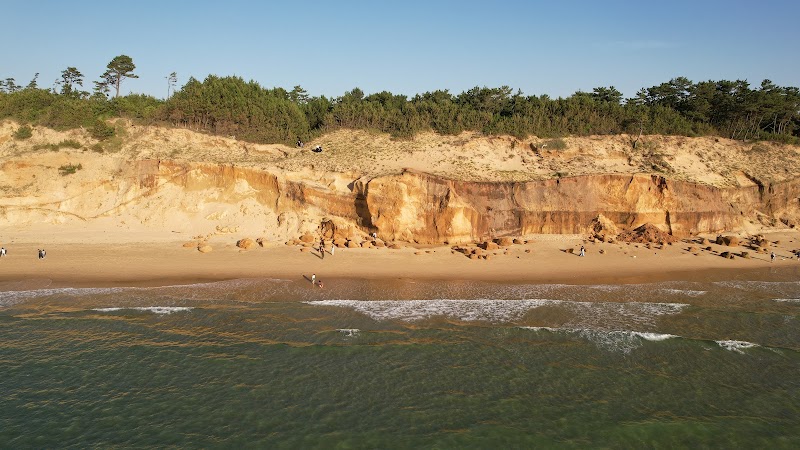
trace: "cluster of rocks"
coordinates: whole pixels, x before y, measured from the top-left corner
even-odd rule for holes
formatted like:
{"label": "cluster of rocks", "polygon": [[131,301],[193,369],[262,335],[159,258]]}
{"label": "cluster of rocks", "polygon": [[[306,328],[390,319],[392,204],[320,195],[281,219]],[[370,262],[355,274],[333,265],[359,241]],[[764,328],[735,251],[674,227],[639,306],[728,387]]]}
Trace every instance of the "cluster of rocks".
{"label": "cluster of rocks", "polygon": [[616,226],[612,221],[601,214],[597,214],[599,215],[593,219],[589,226],[589,239],[592,241],[597,240],[602,242],[613,243],[619,232],[618,228]]}
{"label": "cluster of rocks", "polygon": [[503,254],[509,254],[508,247],[515,245],[522,245],[528,242],[518,238],[503,237],[492,240],[489,240],[466,246],[455,246],[451,247],[453,253],[460,253],[473,260],[489,260],[493,256],[497,256],[502,254],[498,251],[503,250]]}
{"label": "cluster of rocks", "polygon": [[[388,243],[380,239],[367,237],[352,236],[348,238],[337,237],[332,240],[326,240],[326,247],[332,244],[338,248],[380,248],[399,249],[403,246],[396,242]],[[298,238],[290,240],[286,242],[286,246],[300,246],[302,250],[309,251],[313,248],[318,248],[319,244],[319,239],[310,233],[306,233]]]}
{"label": "cluster of rocks", "polygon": [[647,223],[632,230],[624,231],[617,236],[617,240],[624,242],[645,244],[650,243],[658,243],[662,245],[675,243],[679,241],[678,238],[668,233],[663,231],[651,224]]}
{"label": "cluster of rocks", "polygon": [[[758,235],[747,238],[743,238],[733,235],[718,235],[712,242],[705,238],[700,238],[691,242],[700,246],[690,245],[686,250],[691,253],[698,255],[700,250],[713,251],[712,243],[726,247],[744,247],[761,254],[768,254],[772,251],[770,247],[779,245],[780,241],[771,242],[762,235]],[[751,252],[746,250],[736,251],[732,250],[723,250],[718,255],[727,259],[733,259],[737,257],[748,259],[752,258]]]}

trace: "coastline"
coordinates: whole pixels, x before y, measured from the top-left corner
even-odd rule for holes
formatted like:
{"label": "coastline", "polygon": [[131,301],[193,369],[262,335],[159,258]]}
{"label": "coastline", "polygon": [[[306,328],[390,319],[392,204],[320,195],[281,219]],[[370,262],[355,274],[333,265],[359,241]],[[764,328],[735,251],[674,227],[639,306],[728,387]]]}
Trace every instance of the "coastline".
{"label": "coastline", "polygon": [[[586,243],[577,235],[549,235],[529,236],[530,242],[490,251],[491,260],[472,260],[446,246],[398,249],[340,249],[322,259],[316,251],[302,252],[299,247],[273,243],[246,251],[237,248],[233,237],[217,238],[210,253],[203,254],[192,248],[182,248],[183,241],[170,236],[136,243],[141,236],[129,236],[127,243],[121,234],[98,242],[90,236],[47,234],[47,242],[35,244],[29,234],[2,244],[8,249],[8,255],[0,259],[0,290],[20,290],[19,286],[78,287],[158,286],[253,278],[273,278],[299,280],[314,273],[330,287],[330,281],[353,279],[414,279],[434,281],[476,281],[510,283],[571,284],[629,284],[660,281],[702,281],[738,278],[800,280],[800,261],[789,256],[800,244],[800,233],[792,231],[771,234],[768,238],[782,242],[773,249],[778,256],[772,263],[767,255],[750,252],[751,259],[737,257],[731,261],[718,255],[723,251],[741,252],[745,247],[729,247],[711,244],[712,250],[687,251],[688,247],[699,245],[681,242],[659,249],[648,249],[645,244],[607,243]],[[38,260],[35,251],[43,246],[47,251],[47,259]],[[586,257],[577,257],[577,248],[586,245]],[[573,248],[575,255],[564,251]]]}

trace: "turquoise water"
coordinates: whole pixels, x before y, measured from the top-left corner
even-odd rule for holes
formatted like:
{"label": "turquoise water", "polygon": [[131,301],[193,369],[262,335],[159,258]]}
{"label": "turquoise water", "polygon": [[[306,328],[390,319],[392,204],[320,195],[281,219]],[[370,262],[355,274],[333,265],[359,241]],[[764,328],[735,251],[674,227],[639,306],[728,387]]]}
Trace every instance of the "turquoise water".
{"label": "turquoise water", "polygon": [[248,280],[154,288],[52,289],[45,282],[5,285],[0,300],[0,448],[107,447],[213,447],[328,448],[468,447],[799,448],[800,436],[800,283],[784,275],[763,281],[668,282],[631,285],[509,285],[496,283],[327,280],[324,292],[303,280]]}

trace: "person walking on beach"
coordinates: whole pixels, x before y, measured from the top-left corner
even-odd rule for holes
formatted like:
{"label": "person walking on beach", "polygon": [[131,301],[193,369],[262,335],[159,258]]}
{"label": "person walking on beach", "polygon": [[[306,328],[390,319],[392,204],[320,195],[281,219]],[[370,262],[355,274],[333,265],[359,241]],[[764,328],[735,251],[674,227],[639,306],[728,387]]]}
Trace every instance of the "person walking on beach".
{"label": "person walking on beach", "polygon": [[334,243],[332,241],[331,248],[330,252],[331,256],[334,256],[335,250],[336,247]]}
{"label": "person walking on beach", "polygon": [[6,249],[4,247],[0,247],[0,257],[5,256],[6,254]]}
{"label": "person walking on beach", "polygon": [[312,274],[311,279],[312,285],[315,284],[316,276],[315,274]]}
{"label": "person walking on beach", "polygon": [[583,246],[581,246],[579,255],[580,257],[584,257],[585,255],[585,247]]}
{"label": "person walking on beach", "polygon": [[773,252],[772,251],[770,256],[771,262],[775,262],[774,261],[776,257],[775,253]]}

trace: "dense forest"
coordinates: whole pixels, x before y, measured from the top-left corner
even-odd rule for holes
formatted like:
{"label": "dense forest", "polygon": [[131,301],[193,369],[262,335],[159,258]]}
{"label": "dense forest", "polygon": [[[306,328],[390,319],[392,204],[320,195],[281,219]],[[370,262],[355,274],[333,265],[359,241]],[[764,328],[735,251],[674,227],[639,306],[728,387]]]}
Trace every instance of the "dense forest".
{"label": "dense forest", "polygon": [[24,123],[57,128],[94,127],[104,133],[102,120],[116,117],[129,118],[143,123],[185,127],[262,143],[292,143],[298,138],[307,140],[323,133],[342,128],[378,130],[399,137],[409,137],[420,131],[432,130],[442,134],[457,134],[467,129],[491,135],[506,134],[522,138],[532,135],[547,137],[625,133],[697,136],[713,135],[742,140],[769,140],[800,143],[800,90],[796,87],[780,87],[766,79],[755,89],[746,81],[704,81],[696,83],[682,77],[640,91],[628,100],[614,87],[599,87],[590,92],[578,92],[567,98],[552,99],[547,96],[527,96],[506,86],[496,88],[476,87],[456,95],[444,90],[423,93],[410,97],[384,92],[366,95],[357,87],[337,98],[311,97],[299,85],[288,91],[282,88],[267,89],[254,82],[235,77],[209,76],[202,82],[191,77],[181,89],[176,89],[177,76],[174,72],[167,77],[169,99],[164,100],[142,94],[118,95],[121,83],[130,78],[137,78],[132,58],[122,55],[113,59],[91,93],[83,90],[84,75],[72,66],[61,72],[61,78],[48,90],[37,85],[38,74],[25,86],[17,85],[13,78],[0,79],[0,118],[11,118]]}

